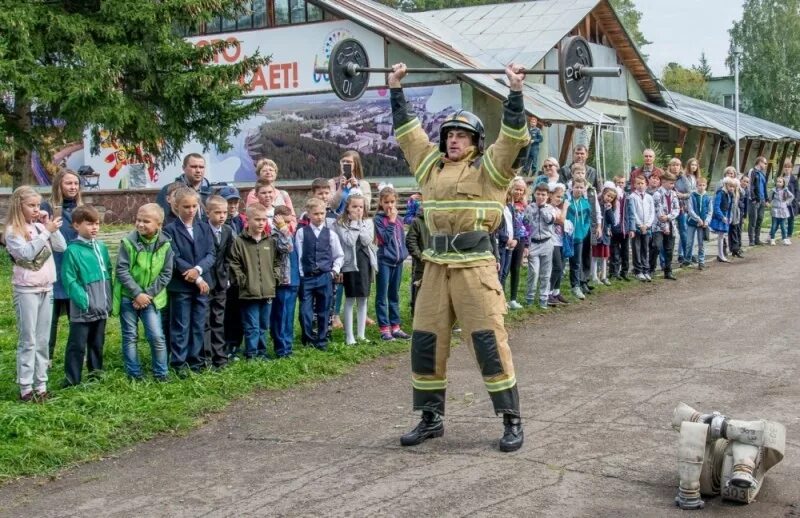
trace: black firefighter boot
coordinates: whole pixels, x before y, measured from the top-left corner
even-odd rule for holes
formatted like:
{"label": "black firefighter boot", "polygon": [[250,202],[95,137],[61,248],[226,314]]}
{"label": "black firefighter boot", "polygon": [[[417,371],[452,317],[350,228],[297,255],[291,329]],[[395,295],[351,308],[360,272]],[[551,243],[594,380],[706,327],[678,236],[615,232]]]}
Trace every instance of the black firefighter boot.
{"label": "black firefighter boot", "polygon": [[412,446],[417,445],[430,438],[442,437],[444,430],[443,422],[440,415],[430,411],[423,411],[421,420],[417,426],[411,431],[401,436],[401,446]]}
{"label": "black firefighter boot", "polygon": [[511,452],[520,449],[524,441],[524,434],[520,417],[509,414],[503,414],[504,429],[504,433],[499,442],[499,449],[503,452]]}

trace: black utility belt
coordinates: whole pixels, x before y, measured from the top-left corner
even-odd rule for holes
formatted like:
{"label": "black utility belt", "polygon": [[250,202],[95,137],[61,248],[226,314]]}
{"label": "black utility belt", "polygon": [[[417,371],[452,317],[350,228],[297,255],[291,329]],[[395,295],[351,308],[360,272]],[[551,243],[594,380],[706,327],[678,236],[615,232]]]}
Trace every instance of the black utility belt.
{"label": "black utility belt", "polygon": [[430,237],[430,247],[435,254],[454,253],[466,254],[467,253],[483,253],[492,251],[491,237],[489,233],[484,231],[470,231],[453,235],[443,234],[432,234]]}
{"label": "black utility belt", "polygon": [[550,240],[552,238],[550,237],[546,237],[548,238],[536,239],[530,238],[531,243],[536,244],[541,244],[546,242]]}

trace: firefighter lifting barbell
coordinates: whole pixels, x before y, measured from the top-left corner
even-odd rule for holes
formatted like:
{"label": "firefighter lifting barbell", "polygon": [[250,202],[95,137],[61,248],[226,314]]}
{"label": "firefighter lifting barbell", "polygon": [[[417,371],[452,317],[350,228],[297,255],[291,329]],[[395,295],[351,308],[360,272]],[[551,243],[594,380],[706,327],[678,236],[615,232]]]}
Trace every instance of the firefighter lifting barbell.
{"label": "firefighter lifting barbell", "polygon": [[[520,73],[535,75],[558,75],[560,89],[565,101],[574,108],[579,108],[585,105],[589,99],[593,84],[593,79],[597,77],[620,77],[622,73],[621,67],[594,67],[589,43],[578,35],[564,40],[561,44],[559,54],[559,70],[526,69]],[[363,46],[358,40],[350,38],[338,42],[333,48],[327,67],[316,67],[315,72],[321,74],[328,74],[333,91],[341,100],[354,101],[360,98],[366,90],[369,84],[370,73],[391,73],[393,68],[385,67],[370,67],[369,58]],[[408,68],[407,73],[446,74],[503,74],[506,69],[494,68]]]}

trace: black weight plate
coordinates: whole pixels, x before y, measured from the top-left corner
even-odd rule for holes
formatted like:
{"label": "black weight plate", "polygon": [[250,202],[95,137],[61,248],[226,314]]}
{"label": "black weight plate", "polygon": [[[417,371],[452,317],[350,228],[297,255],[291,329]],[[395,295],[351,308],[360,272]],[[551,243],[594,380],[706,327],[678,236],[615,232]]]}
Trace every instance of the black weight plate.
{"label": "black weight plate", "polygon": [[354,63],[361,67],[369,67],[369,62],[367,54],[363,46],[355,39],[349,38],[340,41],[333,47],[329,61],[329,77],[332,89],[339,98],[346,101],[355,101],[363,95],[369,83],[369,72],[363,72],[353,75],[348,68],[348,63]]}
{"label": "black weight plate", "polygon": [[588,42],[582,37],[574,36],[564,40],[561,45],[559,57],[559,83],[562,94],[566,102],[571,106],[575,108],[583,107],[588,101],[592,90],[593,78],[576,74],[577,65],[591,67],[593,63],[591,52]]}

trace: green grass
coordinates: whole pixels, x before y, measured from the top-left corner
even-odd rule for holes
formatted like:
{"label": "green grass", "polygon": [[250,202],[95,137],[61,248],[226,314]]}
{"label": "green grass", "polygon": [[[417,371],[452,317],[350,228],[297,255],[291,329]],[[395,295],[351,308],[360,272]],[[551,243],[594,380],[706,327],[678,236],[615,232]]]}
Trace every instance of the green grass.
{"label": "green grass", "polygon": [[[229,402],[260,390],[278,390],[304,383],[323,380],[343,374],[356,365],[375,358],[408,350],[410,344],[404,341],[380,342],[376,325],[367,330],[376,345],[345,346],[342,331],[334,331],[333,343],[326,353],[296,345],[293,357],[265,362],[236,362],[222,372],[205,372],[180,380],[173,376],[168,383],[129,381],[123,371],[119,320],[113,317],[108,321],[104,355],[104,376],[70,389],[58,389],[64,378],[63,358],[69,323],[62,317],[59,330],[59,339],[48,383],[52,398],[44,404],[23,404],[18,401],[18,387],[15,382],[16,325],[9,282],[0,285],[0,482],[23,476],[49,474],[76,463],[98,459],[111,452],[162,433],[183,433],[201,424],[207,414],[223,409]],[[401,312],[405,330],[411,329],[408,302],[408,271],[401,292]],[[140,331],[139,350],[144,370],[149,371],[149,348]],[[11,267],[6,254],[0,254],[0,278],[9,279]]]}
{"label": "green grass", "polygon": [[[63,378],[63,356],[68,329],[68,322],[62,317],[57,348],[50,373],[51,400],[44,404],[23,404],[18,402],[18,387],[15,382],[16,325],[9,282],[0,284],[0,482],[23,476],[50,474],[76,463],[94,460],[129,445],[146,440],[162,433],[181,434],[201,424],[209,413],[219,411],[232,401],[261,390],[279,390],[305,383],[324,380],[348,372],[353,366],[378,357],[408,351],[408,342],[379,342],[377,328],[373,326],[367,330],[376,345],[352,347],[344,346],[342,331],[334,331],[334,343],[327,353],[296,346],[294,357],[267,362],[236,362],[222,372],[208,372],[180,380],[174,377],[168,383],[130,382],[124,374],[121,357],[119,320],[115,317],[108,321],[104,359],[105,377],[70,389],[58,390]],[[405,329],[409,332],[411,321],[408,305],[409,268],[405,268],[401,296],[401,311]],[[506,322],[521,322],[531,315],[544,312],[535,305],[508,314]],[[139,350],[144,369],[149,371],[149,348],[140,332]],[[0,278],[9,279],[11,267],[6,254],[0,254]],[[640,284],[616,282],[610,287],[598,286],[594,293],[620,290]],[[524,298],[527,268],[523,267],[520,283],[520,295]],[[569,282],[562,282],[562,292],[570,299]],[[370,314],[374,317],[374,301],[370,301]],[[117,232],[126,230],[121,227],[110,229]],[[563,311],[552,307],[548,312]]]}

